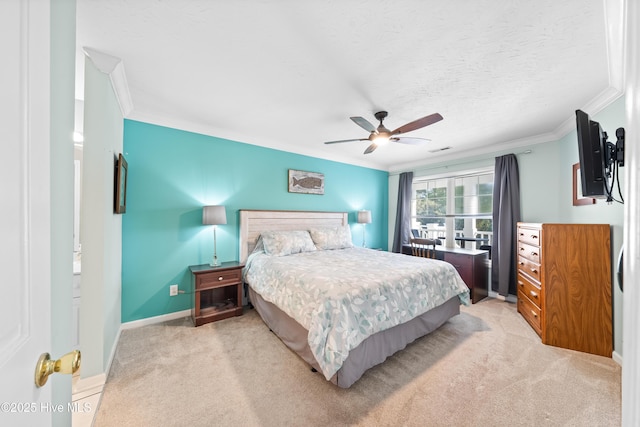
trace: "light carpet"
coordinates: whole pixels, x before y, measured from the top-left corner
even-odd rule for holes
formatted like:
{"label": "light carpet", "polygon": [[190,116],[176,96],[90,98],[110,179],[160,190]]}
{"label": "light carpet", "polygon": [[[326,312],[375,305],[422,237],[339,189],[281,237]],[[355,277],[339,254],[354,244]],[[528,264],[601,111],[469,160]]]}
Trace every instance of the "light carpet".
{"label": "light carpet", "polygon": [[537,335],[516,311],[515,305],[504,301],[486,299],[470,307],[462,307],[460,314],[429,335],[419,339],[369,371],[349,389],[341,389],[326,381],[321,374],[313,372],[266,327],[255,310],[245,309],[244,315],[194,328],[188,318],[123,331],[93,426],[457,426],[619,426],[621,422],[621,367],[609,358],[543,345]]}

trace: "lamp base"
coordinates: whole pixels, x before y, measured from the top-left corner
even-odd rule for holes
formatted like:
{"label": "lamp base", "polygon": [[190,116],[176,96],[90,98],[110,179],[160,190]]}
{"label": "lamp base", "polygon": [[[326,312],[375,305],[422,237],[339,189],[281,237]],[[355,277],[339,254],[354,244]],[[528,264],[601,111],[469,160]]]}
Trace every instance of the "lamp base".
{"label": "lamp base", "polygon": [[365,248],[367,247],[366,244],[366,224],[363,224],[363,246],[361,247]]}
{"label": "lamp base", "polygon": [[214,252],[212,261],[210,264],[211,267],[216,267],[220,266],[220,262],[218,261],[217,252],[216,230],[216,225],[213,226],[214,244]]}

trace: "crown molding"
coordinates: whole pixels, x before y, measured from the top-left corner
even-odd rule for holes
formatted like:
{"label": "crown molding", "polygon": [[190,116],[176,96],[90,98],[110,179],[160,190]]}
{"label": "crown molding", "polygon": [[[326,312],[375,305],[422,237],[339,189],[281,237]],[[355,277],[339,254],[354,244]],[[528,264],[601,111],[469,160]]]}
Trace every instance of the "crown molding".
{"label": "crown molding", "polygon": [[465,163],[466,158],[470,161],[480,160],[479,157],[486,155],[487,159],[525,147],[529,148],[533,145],[559,140],[564,135],[560,136],[554,132],[547,133],[505,142],[495,144],[475,149],[464,149],[464,155],[459,151],[452,150],[445,155],[439,156],[435,156],[430,159],[395,165],[389,169],[389,174],[394,175],[406,171],[419,169],[452,162],[456,164]]}
{"label": "crown molding", "polygon": [[109,76],[113,88],[120,108],[124,118],[127,117],[133,109],[133,102],[129,90],[123,63],[121,59],[88,47],[83,47],[83,51],[87,58],[89,58],[98,69]]}

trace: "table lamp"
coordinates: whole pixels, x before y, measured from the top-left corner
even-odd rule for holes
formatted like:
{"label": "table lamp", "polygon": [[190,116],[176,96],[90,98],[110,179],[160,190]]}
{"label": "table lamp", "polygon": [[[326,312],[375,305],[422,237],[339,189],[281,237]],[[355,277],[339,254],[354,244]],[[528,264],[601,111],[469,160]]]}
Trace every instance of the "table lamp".
{"label": "table lamp", "polygon": [[371,213],[369,210],[361,210],[357,212],[357,223],[363,224],[363,247],[366,247],[365,236],[365,232],[366,232],[365,228],[367,224],[372,222]]}
{"label": "table lamp", "polygon": [[212,263],[211,261],[210,266],[220,266],[217,256],[216,237],[216,225],[222,225],[227,224],[225,207],[221,205],[217,205],[213,206],[204,206],[203,211],[203,225],[213,225],[214,241],[214,253]]}

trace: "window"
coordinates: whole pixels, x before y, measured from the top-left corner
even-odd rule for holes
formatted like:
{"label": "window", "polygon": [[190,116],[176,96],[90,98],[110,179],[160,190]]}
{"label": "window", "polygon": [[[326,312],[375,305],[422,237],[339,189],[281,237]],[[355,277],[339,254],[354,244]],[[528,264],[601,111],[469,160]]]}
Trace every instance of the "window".
{"label": "window", "polygon": [[[483,245],[492,245],[492,231],[493,183],[494,175],[492,170],[470,174],[463,174],[456,176],[436,178],[424,177],[414,179],[413,184],[412,217],[413,229],[417,229],[419,234],[424,237],[445,240],[449,234],[455,241],[455,246],[476,249]],[[446,233],[450,227],[450,233]]]}

